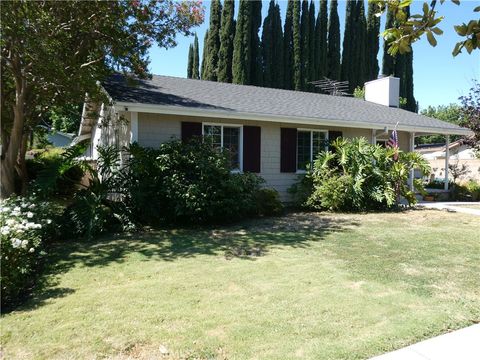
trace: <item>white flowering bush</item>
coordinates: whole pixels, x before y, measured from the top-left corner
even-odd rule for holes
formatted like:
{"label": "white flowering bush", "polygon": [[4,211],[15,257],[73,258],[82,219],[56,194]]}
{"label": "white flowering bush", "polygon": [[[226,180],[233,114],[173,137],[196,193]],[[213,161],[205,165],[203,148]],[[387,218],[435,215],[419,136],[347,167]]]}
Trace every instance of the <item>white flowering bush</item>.
{"label": "white flowering bush", "polygon": [[43,249],[43,244],[53,233],[54,226],[52,218],[54,214],[54,209],[50,203],[40,201],[33,196],[28,197],[13,197],[0,202],[0,212],[1,268],[1,299],[2,305],[7,305],[16,301],[23,291],[33,284],[37,270],[45,253]]}

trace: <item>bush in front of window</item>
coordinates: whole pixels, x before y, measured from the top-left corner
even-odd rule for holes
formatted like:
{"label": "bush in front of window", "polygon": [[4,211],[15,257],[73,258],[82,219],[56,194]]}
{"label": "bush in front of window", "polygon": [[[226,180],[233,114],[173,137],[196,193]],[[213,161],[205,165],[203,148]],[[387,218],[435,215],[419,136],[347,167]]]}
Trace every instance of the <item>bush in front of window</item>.
{"label": "bush in front of window", "polygon": [[[415,193],[408,187],[408,178],[411,170],[418,169],[424,174],[428,174],[430,170],[429,164],[417,153],[407,153],[394,149],[370,144],[365,138],[347,139],[339,138],[332,143],[332,151],[324,151],[319,154],[312,166],[307,168],[307,173],[290,190],[301,207],[312,210],[353,211],[378,210],[393,208],[398,205],[399,198],[404,198],[410,206],[416,202]],[[420,181],[414,181],[415,190],[422,192],[423,188]],[[398,158],[394,155],[398,153]]]}
{"label": "bush in front of window", "polygon": [[231,221],[256,213],[256,193],[260,188],[263,179],[254,174],[246,173],[236,173],[231,171],[231,161],[228,151],[215,148],[210,142],[199,139],[195,139],[185,143],[175,140],[162,144],[158,150],[144,149],[137,145],[132,145],[129,150],[132,156],[124,172],[124,179],[126,197],[124,201],[137,217],[136,221],[145,224],[153,224],[162,222],[175,223],[197,223]]}
{"label": "bush in front of window", "polygon": [[267,188],[263,188],[256,191],[256,196],[257,214],[263,216],[276,216],[282,214],[284,208],[282,203],[280,199],[279,193],[275,189]]}

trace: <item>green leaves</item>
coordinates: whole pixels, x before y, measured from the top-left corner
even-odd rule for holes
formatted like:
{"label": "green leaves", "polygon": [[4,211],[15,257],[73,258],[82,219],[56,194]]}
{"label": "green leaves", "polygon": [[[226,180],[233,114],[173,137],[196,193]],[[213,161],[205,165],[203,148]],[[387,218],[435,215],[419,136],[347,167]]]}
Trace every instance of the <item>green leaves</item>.
{"label": "green leaves", "polygon": [[[425,35],[430,45],[434,47],[438,44],[435,35],[442,35],[443,31],[436,26],[445,18],[442,16],[437,16],[436,6],[438,1],[424,2],[420,14],[414,14],[407,16],[405,10],[413,2],[405,0],[387,1],[389,0],[375,0],[378,9],[378,13],[381,14],[387,10],[395,15],[395,23],[390,28],[386,29],[382,35],[389,46],[388,53],[394,57],[398,53],[403,54],[411,51],[411,44],[418,40]],[[480,37],[479,20],[471,20],[466,24],[458,25],[454,27],[456,32],[467,39],[456,44],[452,52],[453,56],[458,55],[465,48],[469,54],[474,50],[479,48]],[[453,4],[460,5],[460,0],[452,0]],[[474,7],[474,12],[480,12],[480,6]],[[444,0],[438,2],[443,5]]]}
{"label": "green leaves", "polygon": [[409,188],[407,184],[408,177],[412,169],[419,169],[425,174],[429,172],[429,164],[417,153],[404,153],[400,151],[398,161],[394,161],[395,150],[370,144],[365,138],[343,139],[333,143],[334,153],[328,151],[320,154],[313,167],[295,188],[308,192],[306,196],[298,197],[303,200],[303,205],[309,208],[317,210],[326,209],[337,211],[360,211],[391,208],[395,205],[399,196],[406,198],[410,204],[416,202],[414,194]]}
{"label": "green leaves", "polygon": [[437,41],[433,35],[431,31],[429,31],[427,32],[427,36],[428,42],[429,42],[431,46],[435,47],[437,45]]}
{"label": "green leaves", "polygon": [[467,38],[466,40],[458,42],[455,46],[452,55],[456,56],[465,48],[469,54],[474,50],[480,47],[480,20],[472,20],[467,24],[463,23],[462,25],[453,26],[458,35]]}

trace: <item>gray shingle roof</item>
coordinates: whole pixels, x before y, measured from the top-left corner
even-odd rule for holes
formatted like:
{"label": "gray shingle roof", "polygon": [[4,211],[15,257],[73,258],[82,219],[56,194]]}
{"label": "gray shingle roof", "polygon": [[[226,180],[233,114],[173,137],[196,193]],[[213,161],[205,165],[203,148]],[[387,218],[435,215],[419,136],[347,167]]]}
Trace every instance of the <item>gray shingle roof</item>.
{"label": "gray shingle roof", "polygon": [[361,122],[393,127],[398,121],[399,127],[409,127],[435,129],[441,131],[463,132],[464,129],[452,124],[397,108],[392,108],[358,99],[349,97],[340,97],[313,93],[216,82],[155,75],[149,80],[138,80],[135,85],[128,83],[122,75],[114,75],[102,84],[114,101],[144,104],[165,105],[182,108],[201,110],[217,110],[232,113],[245,113],[257,115],[318,119],[348,122],[356,123]]}

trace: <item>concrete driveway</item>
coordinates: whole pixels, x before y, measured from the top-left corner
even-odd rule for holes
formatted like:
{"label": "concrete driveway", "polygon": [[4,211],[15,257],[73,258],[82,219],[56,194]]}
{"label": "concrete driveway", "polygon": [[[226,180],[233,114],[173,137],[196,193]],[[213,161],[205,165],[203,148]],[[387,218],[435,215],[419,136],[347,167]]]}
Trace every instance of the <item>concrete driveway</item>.
{"label": "concrete driveway", "polygon": [[[480,216],[480,202],[428,202],[420,201],[417,206],[426,208],[444,210],[455,212],[470,214]],[[478,205],[478,209],[467,207],[462,207],[462,205]]]}
{"label": "concrete driveway", "polygon": [[480,323],[472,326],[443,335],[429,339],[401,349],[372,358],[370,360],[476,360],[480,359]]}

